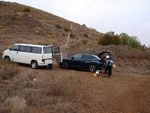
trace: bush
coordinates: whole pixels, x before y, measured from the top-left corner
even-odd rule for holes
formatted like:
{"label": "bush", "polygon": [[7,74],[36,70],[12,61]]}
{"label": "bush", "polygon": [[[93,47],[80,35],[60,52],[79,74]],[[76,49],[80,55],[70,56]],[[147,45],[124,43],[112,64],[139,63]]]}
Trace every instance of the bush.
{"label": "bush", "polygon": [[75,38],[76,36],[75,35],[71,33],[70,36],[70,37]]}
{"label": "bush", "polygon": [[86,27],[86,25],[84,23],[82,26]]}
{"label": "bush", "polygon": [[23,12],[30,12],[30,8],[25,8],[24,7]]}
{"label": "bush", "polygon": [[99,39],[98,44],[105,46],[105,45],[109,45],[113,44],[117,45],[121,45],[121,40],[119,36],[114,34],[114,32],[108,32],[105,34]]}
{"label": "bush", "polygon": [[64,28],[64,31],[68,32],[71,31],[69,28]]}
{"label": "bush", "polygon": [[62,28],[61,25],[58,24],[54,26],[58,29],[61,29]]}
{"label": "bush", "polygon": [[130,36],[126,33],[121,33],[119,36],[121,39],[123,45],[129,45],[129,46],[137,48],[138,47],[142,44],[138,41],[136,36]]}

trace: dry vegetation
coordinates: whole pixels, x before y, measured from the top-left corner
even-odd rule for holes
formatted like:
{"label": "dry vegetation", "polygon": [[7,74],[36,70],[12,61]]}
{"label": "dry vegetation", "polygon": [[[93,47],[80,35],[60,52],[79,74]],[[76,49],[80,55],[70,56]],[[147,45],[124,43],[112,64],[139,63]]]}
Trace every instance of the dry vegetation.
{"label": "dry vegetation", "polygon": [[[73,76],[73,74],[69,74],[54,72],[41,72],[37,70],[33,70],[28,67],[27,68],[27,69],[21,67],[16,64],[12,63],[6,63],[1,59],[0,59],[2,63],[0,66],[0,107],[0,112],[3,113],[42,113],[49,113],[49,108],[51,112],[56,112],[54,113],[62,112],[66,113],[67,112],[76,111],[76,106],[74,106],[74,102],[77,98],[77,94],[80,89],[81,82],[77,75]],[[45,109],[44,111],[42,110]]]}
{"label": "dry vegetation", "polygon": [[[99,38],[103,34],[91,29],[90,29],[84,26],[69,21],[49,13],[36,9],[15,3],[3,2],[1,0],[0,5],[0,15],[0,36],[2,48],[0,48],[0,52],[1,51],[5,49],[9,46],[16,42],[21,43],[31,43],[38,44],[42,39],[42,44],[48,45],[49,44],[61,45],[62,49],[68,35],[68,31],[70,31],[71,33],[71,41],[72,43],[68,45],[76,44],[74,40],[78,39],[78,40],[82,41],[83,40],[87,40],[94,44],[96,44]],[[72,30],[71,31],[68,29],[72,26]]]}
{"label": "dry vegetation", "polygon": [[80,112],[85,113],[90,112],[94,113],[101,112],[115,112],[113,113],[119,112],[126,113],[130,112],[134,113],[141,112],[150,112],[149,105],[150,107],[150,83],[149,85],[150,80],[149,76],[142,75],[128,74],[130,75],[119,73],[115,73],[115,69],[113,72],[113,76],[112,79],[101,77],[105,74],[102,71],[99,77],[94,78],[92,73],[84,71],[68,70],[64,70],[60,69],[57,65],[54,65],[53,70],[44,69],[40,69],[34,70],[27,66],[23,65],[18,65],[14,63],[7,63],[0,59],[1,62],[0,67],[0,112],[3,113],[76,113]]}
{"label": "dry vegetation", "polygon": [[[78,112],[85,113],[113,112],[115,113],[119,112],[126,113],[132,112],[133,113],[142,112],[146,113],[150,112],[149,105],[150,107],[150,79],[148,75],[150,74],[150,50],[145,48],[139,48],[137,49],[126,46],[114,46],[116,45],[103,46],[97,45],[97,41],[102,34],[93,29],[88,29],[85,24],[83,26],[66,20],[51,14],[44,12],[40,10],[18,4],[5,2],[0,1],[0,56],[2,55],[2,51],[16,43],[27,43],[47,45],[60,45],[63,52],[63,56],[70,56],[77,53],[89,53],[96,54],[104,50],[109,50],[113,53],[114,61],[117,67],[113,72],[112,79],[103,78],[104,73],[101,71],[101,76],[94,78],[91,73],[85,71],[67,70],[61,70],[55,63],[53,70],[41,69],[34,70],[27,66],[21,65],[14,63],[6,63],[0,58],[0,113],[74,113]],[[67,48],[63,47],[67,40],[68,32],[65,28],[70,28],[71,24],[73,27],[71,31],[71,39]]]}

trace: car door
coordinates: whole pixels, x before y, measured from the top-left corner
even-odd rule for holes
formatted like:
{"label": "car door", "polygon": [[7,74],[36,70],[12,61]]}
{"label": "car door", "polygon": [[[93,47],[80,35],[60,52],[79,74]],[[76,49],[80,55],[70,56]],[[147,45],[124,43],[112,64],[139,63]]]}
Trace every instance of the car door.
{"label": "car door", "polygon": [[82,56],[82,60],[79,62],[81,62],[81,66],[84,68],[88,68],[87,67],[91,62],[91,55],[87,54],[85,54]]}
{"label": "car door", "polygon": [[77,54],[73,56],[72,55],[70,62],[69,60],[69,65],[72,67],[82,67],[82,54]]}
{"label": "car door", "polygon": [[57,47],[53,47],[53,58],[55,58],[57,63],[63,62],[62,61],[62,54],[61,49],[58,45]]}

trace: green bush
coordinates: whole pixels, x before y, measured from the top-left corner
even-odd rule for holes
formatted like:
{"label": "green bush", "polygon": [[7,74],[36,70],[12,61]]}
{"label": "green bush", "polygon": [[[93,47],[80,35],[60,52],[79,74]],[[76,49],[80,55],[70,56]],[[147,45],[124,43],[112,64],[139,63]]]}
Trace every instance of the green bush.
{"label": "green bush", "polygon": [[62,28],[61,25],[58,24],[54,26],[58,29],[61,29]]}
{"label": "green bush", "polygon": [[121,33],[119,36],[121,39],[123,45],[129,45],[129,46],[137,48],[137,47],[141,46],[141,44],[138,40],[136,36],[130,36],[126,33]]}
{"label": "green bush", "polygon": [[98,43],[100,45],[104,45],[102,46],[113,44],[117,45],[121,45],[121,40],[119,36],[120,35],[115,35],[114,32],[108,32],[102,36],[99,40]]}
{"label": "green bush", "polygon": [[30,8],[25,8],[24,7],[23,12],[30,12],[31,11]]}
{"label": "green bush", "polygon": [[71,31],[69,28],[64,28],[64,31],[68,32]]}
{"label": "green bush", "polygon": [[82,26],[86,27],[86,25],[84,23]]}

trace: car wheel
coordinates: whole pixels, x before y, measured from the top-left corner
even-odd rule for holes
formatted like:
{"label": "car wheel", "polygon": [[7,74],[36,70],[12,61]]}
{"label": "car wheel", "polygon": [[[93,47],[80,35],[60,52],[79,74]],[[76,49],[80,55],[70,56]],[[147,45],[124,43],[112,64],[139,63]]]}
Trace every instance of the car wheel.
{"label": "car wheel", "polygon": [[68,63],[66,62],[62,62],[62,66],[61,64],[62,69],[67,69],[68,67]]}
{"label": "car wheel", "polygon": [[37,69],[38,68],[38,64],[37,61],[33,61],[31,62],[31,66],[33,69]]}
{"label": "car wheel", "polygon": [[5,56],[5,61],[8,62],[10,62],[10,57],[8,55],[6,58]]}
{"label": "car wheel", "polygon": [[94,65],[90,65],[89,67],[89,71],[93,73],[96,71],[96,66]]}

